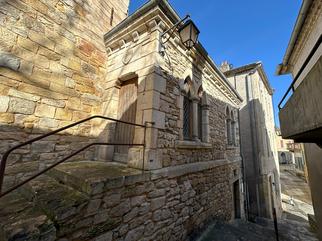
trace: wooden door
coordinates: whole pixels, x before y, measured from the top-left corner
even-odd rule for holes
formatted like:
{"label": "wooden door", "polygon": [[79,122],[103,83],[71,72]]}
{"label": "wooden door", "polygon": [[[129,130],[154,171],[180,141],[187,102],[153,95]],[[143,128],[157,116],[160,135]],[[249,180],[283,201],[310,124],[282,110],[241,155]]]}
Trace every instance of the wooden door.
{"label": "wooden door", "polygon": [[[121,120],[133,123],[135,123],[136,119],[137,99],[137,78],[124,82],[120,89],[119,94],[118,115],[118,119]],[[131,144],[133,143],[135,128],[134,126],[122,123],[117,123],[115,131],[115,143],[122,143]],[[128,157],[129,146],[115,146],[114,155],[114,160],[117,161],[127,163]]]}
{"label": "wooden door", "polygon": [[241,218],[241,208],[240,204],[241,205],[239,184],[239,181],[235,181],[237,182],[234,182],[233,187],[234,203],[234,213],[235,219]]}

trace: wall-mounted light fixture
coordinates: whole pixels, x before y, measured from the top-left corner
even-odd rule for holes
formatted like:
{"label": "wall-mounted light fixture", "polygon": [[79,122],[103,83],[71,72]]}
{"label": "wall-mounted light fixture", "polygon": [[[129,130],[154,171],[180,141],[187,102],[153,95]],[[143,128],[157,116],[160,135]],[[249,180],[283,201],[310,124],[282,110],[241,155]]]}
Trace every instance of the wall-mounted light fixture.
{"label": "wall-mounted light fixture", "polygon": [[[164,32],[162,33],[160,41],[161,43],[161,54],[163,55],[165,50],[165,46],[164,46],[170,39],[175,30],[178,32],[180,37],[181,41],[185,47],[189,50],[193,47],[194,47],[198,40],[198,37],[200,32],[199,30],[190,18],[190,15],[186,15],[183,19],[180,20],[170,28]],[[172,31],[169,36],[164,42],[163,39],[168,32]]]}

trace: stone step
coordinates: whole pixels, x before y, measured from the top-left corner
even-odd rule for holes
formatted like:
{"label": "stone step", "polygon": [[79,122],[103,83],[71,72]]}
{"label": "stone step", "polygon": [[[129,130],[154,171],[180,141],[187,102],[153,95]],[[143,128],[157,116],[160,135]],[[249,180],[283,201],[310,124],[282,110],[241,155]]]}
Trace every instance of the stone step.
{"label": "stone step", "polygon": [[52,221],[40,210],[35,207],[32,202],[29,202],[16,192],[14,192],[0,199],[0,241],[21,241],[26,240],[30,241],[43,240],[49,241],[56,240],[56,229]]}
{"label": "stone step", "polygon": [[107,189],[122,186],[124,182],[138,181],[137,180],[142,178],[142,181],[146,178],[148,174],[142,176],[142,171],[137,169],[129,168],[122,164],[110,162],[84,161],[79,162],[70,162],[61,164],[56,167],[47,173],[48,175],[54,178],[60,182],[70,186],[79,191],[85,193],[89,195],[94,195],[102,192]]}
{"label": "stone step", "polygon": [[60,183],[54,179],[45,175],[43,175],[31,181],[24,186],[21,191],[22,195],[27,199],[33,201],[34,205],[40,209],[54,222],[57,229],[57,236],[62,237],[76,230],[71,220],[75,221],[80,215],[81,209],[85,207],[88,204],[89,200],[88,196],[70,187]]}

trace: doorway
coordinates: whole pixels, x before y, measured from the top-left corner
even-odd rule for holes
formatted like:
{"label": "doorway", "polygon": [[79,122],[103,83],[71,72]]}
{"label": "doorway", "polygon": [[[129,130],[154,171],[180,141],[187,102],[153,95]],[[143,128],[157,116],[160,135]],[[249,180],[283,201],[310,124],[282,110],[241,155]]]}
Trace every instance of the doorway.
{"label": "doorway", "polygon": [[[132,123],[136,123],[137,101],[138,78],[134,78],[125,82],[123,82],[119,91],[118,115],[118,119],[124,121]],[[135,126],[130,125],[122,123],[116,123],[115,134],[115,143],[129,144],[133,144],[134,135],[135,131]],[[128,159],[128,154],[130,146],[115,146],[113,160],[118,162],[127,163]]]}
{"label": "doorway", "polygon": [[235,182],[234,182],[233,186],[233,190],[234,206],[234,218],[237,219],[241,218],[241,208],[240,195],[239,180]]}

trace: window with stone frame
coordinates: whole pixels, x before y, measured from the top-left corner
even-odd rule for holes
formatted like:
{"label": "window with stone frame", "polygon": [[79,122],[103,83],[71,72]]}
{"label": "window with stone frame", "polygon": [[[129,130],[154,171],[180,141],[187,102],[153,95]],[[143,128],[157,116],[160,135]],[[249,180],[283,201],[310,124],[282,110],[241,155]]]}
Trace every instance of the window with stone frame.
{"label": "window with stone frame", "polygon": [[198,96],[200,100],[199,99],[198,108],[198,138],[201,142],[203,139],[203,104],[202,100],[204,92],[203,89],[202,85],[201,85],[198,90]]}
{"label": "window with stone frame", "polygon": [[187,77],[184,82],[182,93],[183,94],[182,111],[183,115],[182,116],[183,123],[182,128],[182,134],[183,140],[188,141],[199,141],[207,143],[209,142],[209,128],[208,124],[209,108],[207,101],[206,95],[203,90],[202,86],[199,86],[199,89],[197,91],[194,89],[194,85],[190,77]]}
{"label": "window with stone frame", "polygon": [[202,131],[203,124],[202,119],[202,101],[200,100],[198,104],[198,138],[201,142],[203,140]]}
{"label": "window with stone frame", "polygon": [[183,107],[183,136],[185,140],[192,140],[192,101],[187,97],[189,96],[184,96]]}

